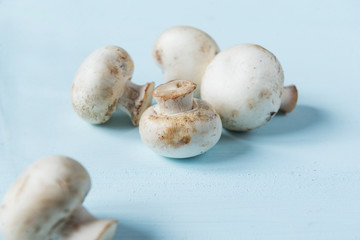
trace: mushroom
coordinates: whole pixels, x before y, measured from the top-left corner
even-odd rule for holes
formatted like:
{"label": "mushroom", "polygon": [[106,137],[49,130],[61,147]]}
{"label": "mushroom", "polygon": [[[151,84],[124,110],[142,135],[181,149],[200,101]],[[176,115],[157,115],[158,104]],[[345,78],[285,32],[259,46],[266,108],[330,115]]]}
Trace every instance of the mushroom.
{"label": "mushroom", "polygon": [[78,115],[83,119],[93,124],[101,124],[108,121],[117,108],[126,112],[131,118],[133,124],[137,126],[142,113],[151,103],[151,96],[154,86],[153,81],[144,85],[136,85],[130,81],[133,73],[134,65],[132,60],[128,53],[122,48],[115,46],[106,46],[96,50],[86,58],[80,67],[73,81],[71,92],[71,99],[73,108]]}
{"label": "mushroom", "polygon": [[278,112],[280,107],[285,112],[289,112],[295,107],[297,100],[297,91],[295,86],[287,87],[283,88],[284,76],[283,69],[275,56],[270,52],[261,46],[253,44],[240,44],[219,53],[208,66],[202,80],[201,94],[202,98],[214,107],[221,117],[223,126],[228,129],[238,131],[245,131],[257,128],[269,121]]}
{"label": "mushroom", "polygon": [[96,219],[81,205],[90,188],[91,184],[89,174],[79,162],[67,157],[55,155],[43,158],[32,164],[15,182],[6,194],[0,206],[0,231],[5,240],[47,240],[51,239],[64,240],[111,240],[114,234],[117,226],[117,221],[112,219]]}
{"label": "mushroom", "polygon": [[195,156],[205,152],[214,146],[218,141],[221,135],[222,129],[221,119],[212,107],[205,101],[193,98],[193,92],[196,88],[196,84],[190,81],[182,80],[174,80],[161,85],[154,89],[153,96],[159,104],[150,107],[145,111],[140,121],[139,129],[141,138],[152,150],[162,156],[176,158],[185,158]]}
{"label": "mushroom", "polygon": [[177,26],[169,29],[162,33],[158,39],[157,39],[153,48],[153,57],[158,66],[162,69],[165,82],[177,79],[183,79],[191,81],[195,83],[199,86],[194,93],[194,97],[199,97],[200,91],[201,79],[207,66],[219,51],[219,48],[214,40],[206,33],[196,28],[188,26]]}

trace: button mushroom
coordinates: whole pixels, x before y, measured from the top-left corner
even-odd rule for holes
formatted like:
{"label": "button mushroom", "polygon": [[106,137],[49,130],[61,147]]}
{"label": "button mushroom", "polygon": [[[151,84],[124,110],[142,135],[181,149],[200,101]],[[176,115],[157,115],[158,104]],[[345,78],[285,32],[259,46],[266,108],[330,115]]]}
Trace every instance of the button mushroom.
{"label": "button mushroom", "polygon": [[124,49],[116,46],[106,46],[96,50],[86,58],[80,67],[73,81],[71,92],[71,99],[73,108],[78,115],[83,119],[93,124],[100,124],[108,121],[117,108],[126,112],[131,118],[133,124],[137,126],[142,113],[151,103],[151,96],[154,86],[153,82],[141,86],[133,83],[130,80],[132,76],[134,67],[132,59]]}
{"label": "button mushroom", "polygon": [[6,194],[0,206],[0,230],[5,240],[47,240],[51,239],[68,240],[111,240],[114,234],[117,226],[117,221],[112,219],[97,219],[90,215],[84,207],[82,207],[82,203],[89,190],[91,185],[88,173],[76,160],[62,156],[51,156],[40,159],[30,166],[15,182]]}
{"label": "button mushroom", "polygon": [[289,112],[295,107],[297,99],[297,91],[295,86],[287,87],[283,88],[284,76],[282,67],[276,57],[270,52],[261,46],[253,44],[242,44],[230,48],[224,51],[220,52],[208,66],[202,80],[201,93],[202,98],[214,107],[221,117],[223,125],[227,129],[239,131],[245,131],[260,127],[271,119],[279,110],[281,105],[284,112]]}
{"label": "button mushroom", "polygon": [[161,85],[154,89],[153,96],[159,104],[150,107],[145,111],[140,121],[139,129],[142,140],[155,152],[163,156],[175,158],[185,158],[195,156],[205,152],[215,145],[221,136],[222,128],[221,120],[219,116],[211,106],[204,101],[193,98],[193,92],[196,88],[196,84],[192,82],[184,80],[174,80]]}
{"label": "button mushroom", "polygon": [[163,73],[165,82],[177,79],[183,79],[195,82],[199,87],[194,91],[194,96],[199,98],[200,92],[201,79],[207,66],[219,51],[219,48],[214,40],[206,33],[198,29],[188,26],[177,26],[169,29],[160,35],[153,48],[153,57],[158,66],[163,70]]}

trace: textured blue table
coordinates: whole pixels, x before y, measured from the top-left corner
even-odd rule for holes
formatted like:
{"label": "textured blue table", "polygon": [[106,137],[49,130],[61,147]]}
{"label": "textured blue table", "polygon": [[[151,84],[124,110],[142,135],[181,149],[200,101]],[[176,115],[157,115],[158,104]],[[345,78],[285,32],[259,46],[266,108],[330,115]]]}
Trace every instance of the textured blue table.
{"label": "textured blue table", "polygon": [[[119,220],[117,239],[348,239],[360,239],[359,225],[360,221],[360,126],[359,96],[360,64],[360,1],[221,1],[103,1],[1,0],[0,8],[0,199],[4,196],[8,187],[27,166],[40,157],[53,154],[69,155],[81,162],[91,174],[93,186],[85,202],[90,211],[99,216],[113,217]],[[158,84],[162,83],[161,71],[155,66],[151,56],[153,43],[163,30],[175,25],[191,25],[207,31],[223,49],[239,43],[257,43],[272,51],[282,63],[287,84],[296,83],[300,94],[298,107],[289,115],[277,116],[265,127],[246,133],[224,132],[218,144],[204,155],[186,160],[167,159],[156,155],[141,142],[138,131],[124,114],[118,114],[103,126],[89,125],[76,116],[70,104],[70,88],[76,70],[87,55],[100,46],[112,44],[125,48],[135,61],[134,83],[154,81]]]}

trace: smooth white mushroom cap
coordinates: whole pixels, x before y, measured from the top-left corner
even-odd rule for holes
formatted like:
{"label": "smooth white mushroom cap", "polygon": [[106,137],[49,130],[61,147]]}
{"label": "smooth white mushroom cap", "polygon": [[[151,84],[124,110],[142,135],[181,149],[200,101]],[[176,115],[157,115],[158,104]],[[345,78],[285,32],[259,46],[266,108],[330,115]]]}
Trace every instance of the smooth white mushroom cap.
{"label": "smooth white mushroom cap", "polygon": [[153,57],[158,66],[162,69],[165,82],[177,79],[182,79],[191,81],[197,84],[198,88],[194,91],[194,96],[198,97],[200,93],[201,80],[207,66],[219,51],[219,48],[214,40],[206,33],[196,28],[188,26],[177,26],[169,29],[162,33],[155,43],[153,50]]}
{"label": "smooth white mushroom cap", "polygon": [[0,206],[0,230],[5,240],[37,240],[50,239],[51,235],[57,230],[82,203],[91,186],[89,175],[86,170],[77,162],[69,158],[61,156],[50,156],[39,160],[30,166],[15,182],[5,196]]}
{"label": "smooth white mushroom cap", "polygon": [[271,119],[278,111],[280,107],[284,80],[284,74],[281,65],[275,56],[270,52],[261,46],[253,44],[241,44],[220,52],[208,66],[202,80],[201,93],[202,99],[211,104],[220,115],[224,127],[231,130],[245,131],[260,127]]}
{"label": "smooth white mushroom cap", "polygon": [[144,113],[140,121],[139,129],[141,138],[153,151],[163,156],[175,158],[185,158],[195,156],[204,153],[215,145],[221,136],[222,128],[221,120],[219,116],[211,106],[204,101],[193,98],[192,93],[196,87],[194,83],[187,81],[179,80],[175,80],[159,86],[155,89],[153,95],[159,103],[148,108]]}
{"label": "smooth white mushroom cap", "polygon": [[132,60],[128,53],[122,48],[115,46],[106,46],[96,50],[86,58],[80,67],[74,79],[71,92],[71,97],[72,105],[76,113],[83,119],[94,124],[98,124],[106,122],[117,108],[118,101],[125,91],[127,82],[131,79],[133,73],[134,65]]}

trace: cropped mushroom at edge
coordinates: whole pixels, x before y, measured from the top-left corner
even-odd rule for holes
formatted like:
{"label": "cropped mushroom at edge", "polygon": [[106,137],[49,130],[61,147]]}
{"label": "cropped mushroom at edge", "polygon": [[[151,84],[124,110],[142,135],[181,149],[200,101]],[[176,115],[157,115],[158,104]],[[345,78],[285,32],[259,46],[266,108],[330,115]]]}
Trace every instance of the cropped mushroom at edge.
{"label": "cropped mushroom at edge", "polygon": [[188,26],[176,26],[171,28],[170,28],[163,32],[156,41],[153,48],[153,58],[157,65],[162,69],[165,82],[173,80],[188,80],[196,83],[198,87],[194,92],[194,97],[200,97],[200,92],[201,80],[207,66],[220,50],[214,39],[202,30]]}
{"label": "cropped mushroom at edge", "polygon": [[153,96],[158,103],[148,108],[144,113],[140,121],[139,129],[141,138],[145,144],[158,154],[166,157],[177,158],[186,158],[195,156],[204,153],[215,145],[221,136],[222,128],[221,120],[219,116],[209,104],[202,100],[193,98],[193,92],[196,88],[196,84],[192,82],[184,80],[174,80],[158,86],[153,92]]}
{"label": "cropped mushroom at edge", "polygon": [[117,221],[113,219],[95,219],[82,205],[83,201],[90,189],[91,185],[89,174],[79,162],[67,157],[54,155],[40,159],[34,163],[23,172],[7,192],[0,206],[0,232],[5,240],[47,240],[51,239],[62,240],[111,240],[117,227]]}
{"label": "cropped mushroom at edge", "polygon": [[83,119],[88,122],[94,124],[101,124],[108,121],[117,108],[126,112],[131,118],[133,124],[137,126],[142,113],[151,103],[154,85],[153,81],[144,85],[136,85],[130,81],[134,70],[134,64],[129,54],[122,48],[115,46],[106,46],[96,50],[89,55],[80,66],[72,84],[71,95],[71,100],[74,111]]}
{"label": "cropped mushroom at edge", "polygon": [[224,128],[237,131],[248,131],[260,127],[272,119],[279,110],[285,112],[291,112],[296,106],[298,95],[297,88],[293,85],[283,88],[284,80],[284,73],[279,61],[272,53],[259,45],[251,44],[240,44],[225,50],[219,53],[208,66],[202,79],[201,94],[202,99],[206,101],[214,107],[221,117]]}

